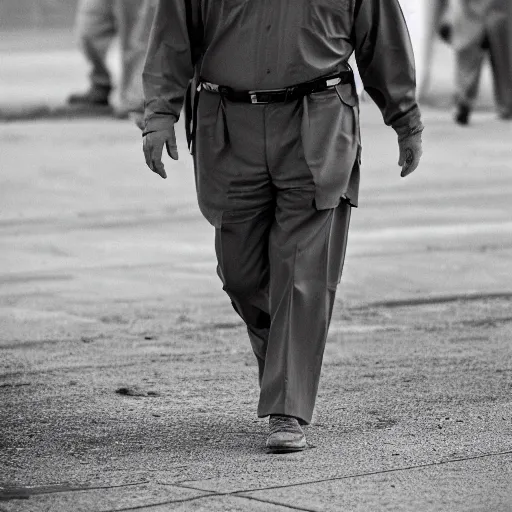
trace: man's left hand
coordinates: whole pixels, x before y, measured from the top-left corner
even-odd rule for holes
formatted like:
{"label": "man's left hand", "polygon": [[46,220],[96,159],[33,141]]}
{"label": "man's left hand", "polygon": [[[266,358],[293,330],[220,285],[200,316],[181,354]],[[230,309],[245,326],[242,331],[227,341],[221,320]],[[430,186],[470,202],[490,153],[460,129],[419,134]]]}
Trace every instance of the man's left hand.
{"label": "man's left hand", "polygon": [[413,172],[418,166],[423,152],[422,149],[422,141],[421,132],[406,137],[402,139],[399,139],[399,158],[398,165],[402,167],[401,176],[405,177]]}

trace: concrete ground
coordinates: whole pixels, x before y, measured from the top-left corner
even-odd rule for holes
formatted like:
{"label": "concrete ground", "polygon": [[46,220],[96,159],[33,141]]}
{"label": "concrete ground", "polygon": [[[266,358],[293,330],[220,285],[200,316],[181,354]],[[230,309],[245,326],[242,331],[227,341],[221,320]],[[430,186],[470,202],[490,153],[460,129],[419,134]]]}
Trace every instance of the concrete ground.
{"label": "concrete ground", "polygon": [[[450,111],[425,108],[425,155],[420,169],[407,179],[400,179],[395,138],[372,105],[362,108],[364,156],[360,208],[354,211],[348,252],[329,336],[315,419],[307,431],[309,450],[291,455],[270,455],[265,452],[266,421],[254,416],[258,396],[256,364],[242,325],[222,291],[215,270],[212,229],[201,217],[196,206],[191,162],[179,127],[181,162],[166,161],[169,178],[165,182],[144,167],[139,131],[129,123],[110,119],[43,120],[0,124],[0,507],[1,512],[228,511],[512,511],[512,201],[512,125],[498,121],[490,110],[476,113],[471,126],[463,130],[452,125]],[[64,78],[51,94],[62,96],[79,75],[62,71]]]}

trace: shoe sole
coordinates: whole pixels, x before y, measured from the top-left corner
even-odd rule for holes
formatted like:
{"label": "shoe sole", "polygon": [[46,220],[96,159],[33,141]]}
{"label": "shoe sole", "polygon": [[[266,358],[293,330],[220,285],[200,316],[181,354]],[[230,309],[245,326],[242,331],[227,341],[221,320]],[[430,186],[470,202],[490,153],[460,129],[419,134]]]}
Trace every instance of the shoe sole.
{"label": "shoe sole", "polygon": [[298,452],[303,451],[308,447],[306,446],[299,448],[271,448],[267,447],[267,452],[271,454],[279,454],[294,453]]}
{"label": "shoe sole", "polygon": [[267,451],[271,453],[285,453],[302,451],[306,449],[307,448],[307,444],[306,441],[303,445],[289,446],[282,446],[276,445],[278,446],[266,445],[266,447]]}

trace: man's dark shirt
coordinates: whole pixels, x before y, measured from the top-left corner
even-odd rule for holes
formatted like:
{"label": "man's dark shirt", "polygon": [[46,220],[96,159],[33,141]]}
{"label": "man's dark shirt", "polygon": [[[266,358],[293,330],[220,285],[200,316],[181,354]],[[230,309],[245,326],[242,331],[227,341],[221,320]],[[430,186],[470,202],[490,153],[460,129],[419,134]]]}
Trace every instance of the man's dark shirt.
{"label": "man's dark shirt", "polygon": [[168,128],[179,116],[187,86],[195,73],[208,81],[242,90],[280,88],[308,81],[345,68],[351,54],[355,52],[358,68],[366,90],[382,111],[385,122],[401,133],[421,127],[420,113],[415,98],[415,74],[413,53],[407,29],[398,0],[160,0],[151,36],[143,78],[146,101],[146,132]]}

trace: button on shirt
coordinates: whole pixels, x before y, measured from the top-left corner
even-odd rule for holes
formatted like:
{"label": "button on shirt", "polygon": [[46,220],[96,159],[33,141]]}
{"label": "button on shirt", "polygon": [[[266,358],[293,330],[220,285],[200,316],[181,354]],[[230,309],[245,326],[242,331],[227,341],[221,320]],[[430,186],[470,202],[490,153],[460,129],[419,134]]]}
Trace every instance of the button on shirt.
{"label": "button on shirt", "polygon": [[349,57],[354,52],[365,88],[381,110],[385,121],[399,132],[421,128],[420,114],[415,98],[415,74],[413,53],[407,29],[398,0],[159,0],[143,75],[146,104],[146,132],[166,128],[178,119],[190,80],[196,75],[210,82],[242,90],[280,88],[312,80],[346,68]]}

